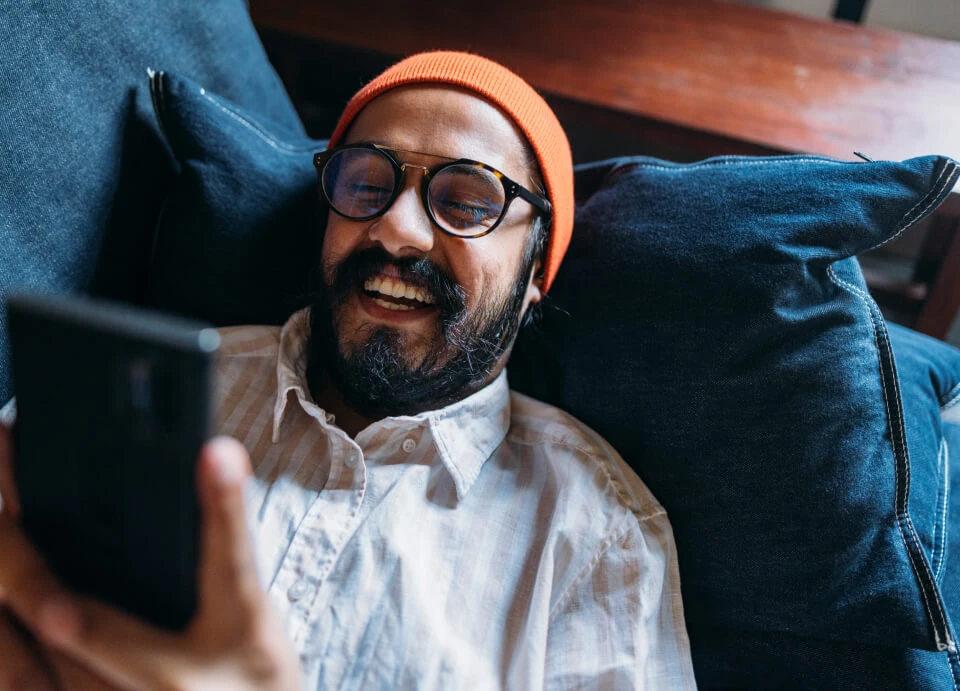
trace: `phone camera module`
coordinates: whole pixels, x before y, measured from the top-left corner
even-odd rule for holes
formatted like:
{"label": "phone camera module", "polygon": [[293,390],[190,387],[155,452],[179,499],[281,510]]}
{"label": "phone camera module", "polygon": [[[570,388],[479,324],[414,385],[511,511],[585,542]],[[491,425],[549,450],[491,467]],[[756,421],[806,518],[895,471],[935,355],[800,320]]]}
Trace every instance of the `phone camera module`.
{"label": "phone camera module", "polygon": [[151,388],[151,363],[145,359],[138,359],[131,362],[128,369],[129,397],[130,406],[134,413],[143,414],[150,410],[152,401]]}

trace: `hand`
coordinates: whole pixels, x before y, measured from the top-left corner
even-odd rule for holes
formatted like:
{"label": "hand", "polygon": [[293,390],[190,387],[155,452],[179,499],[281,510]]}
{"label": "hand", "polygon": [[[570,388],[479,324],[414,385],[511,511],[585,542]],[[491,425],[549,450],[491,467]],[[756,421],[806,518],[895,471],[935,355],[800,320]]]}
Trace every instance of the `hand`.
{"label": "hand", "polygon": [[0,585],[14,614],[43,643],[41,652],[60,651],[120,689],[299,689],[299,667],[283,629],[258,581],[243,509],[243,485],[249,474],[249,460],[243,447],[232,439],[218,438],[205,445],[198,464],[198,487],[203,516],[197,614],[182,635],[159,630],[105,604],[67,592],[52,575],[5,509],[0,519]]}
{"label": "hand", "polygon": [[[46,649],[40,644],[9,610],[4,593],[0,588],[0,680],[0,691],[16,691],[24,689],[35,691],[45,691],[60,688],[90,691],[115,689],[60,652]],[[19,503],[14,482],[12,466],[12,447],[9,430],[0,423],[0,497],[4,501],[0,516],[15,520],[19,515]]]}

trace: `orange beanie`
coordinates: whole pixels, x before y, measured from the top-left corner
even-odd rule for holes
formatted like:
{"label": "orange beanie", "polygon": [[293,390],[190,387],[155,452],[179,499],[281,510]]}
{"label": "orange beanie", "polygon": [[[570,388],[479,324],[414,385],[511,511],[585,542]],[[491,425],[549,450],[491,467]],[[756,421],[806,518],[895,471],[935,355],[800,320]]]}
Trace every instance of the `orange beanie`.
{"label": "orange beanie", "polygon": [[569,244],[573,228],[574,200],[572,156],[567,138],[557,118],[545,101],[533,88],[518,76],[501,65],[482,57],[467,53],[439,51],[413,55],[391,67],[365,86],[349,101],[329,141],[329,147],[336,146],[360,111],[372,100],[387,91],[402,86],[421,84],[449,84],[476,93],[500,108],[524,134],[536,157],[542,174],[547,196],[552,206],[552,223],[547,247],[542,290],[546,293],[553,281]]}

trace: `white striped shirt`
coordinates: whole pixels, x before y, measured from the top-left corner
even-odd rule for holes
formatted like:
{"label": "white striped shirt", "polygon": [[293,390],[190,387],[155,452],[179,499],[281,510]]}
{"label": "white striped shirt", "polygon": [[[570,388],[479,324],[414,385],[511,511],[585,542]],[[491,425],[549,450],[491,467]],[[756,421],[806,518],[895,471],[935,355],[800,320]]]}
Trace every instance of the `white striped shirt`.
{"label": "white striped shirt", "polygon": [[223,343],[218,369],[219,432],[238,438],[249,449],[254,467],[251,513],[262,579],[300,656],[307,689],[332,689],[687,689],[695,686],[683,616],[675,546],[667,516],[650,492],[603,439],[564,412],[509,390],[505,373],[480,391],[442,410],[379,420],[351,439],[312,400],[304,378],[309,319],[303,310],[282,328],[256,326],[221,329]]}

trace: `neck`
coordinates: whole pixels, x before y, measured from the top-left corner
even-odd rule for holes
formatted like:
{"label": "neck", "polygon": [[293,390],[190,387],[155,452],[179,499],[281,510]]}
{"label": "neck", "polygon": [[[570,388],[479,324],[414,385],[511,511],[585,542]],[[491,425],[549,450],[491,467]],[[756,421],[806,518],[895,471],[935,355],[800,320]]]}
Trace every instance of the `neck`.
{"label": "neck", "polygon": [[[360,414],[349,405],[324,368],[320,367],[308,367],[307,380],[311,395],[315,403],[326,412],[335,416],[335,422],[349,437],[354,438],[365,428],[384,417],[371,418]],[[504,366],[507,358],[505,354],[491,373],[487,378],[462,393],[461,399],[465,398],[488,385],[497,377]],[[423,411],[410,411],[411,416]]]}
{"label": "neck", "polygon": [[315,403],[326,412],[335,416],[335,422],[349,437],[353,438],[369,425],[377,421],[359,414],[349,406],[340,392],[323,368],[308,368],[307,379],[311,394]]}

